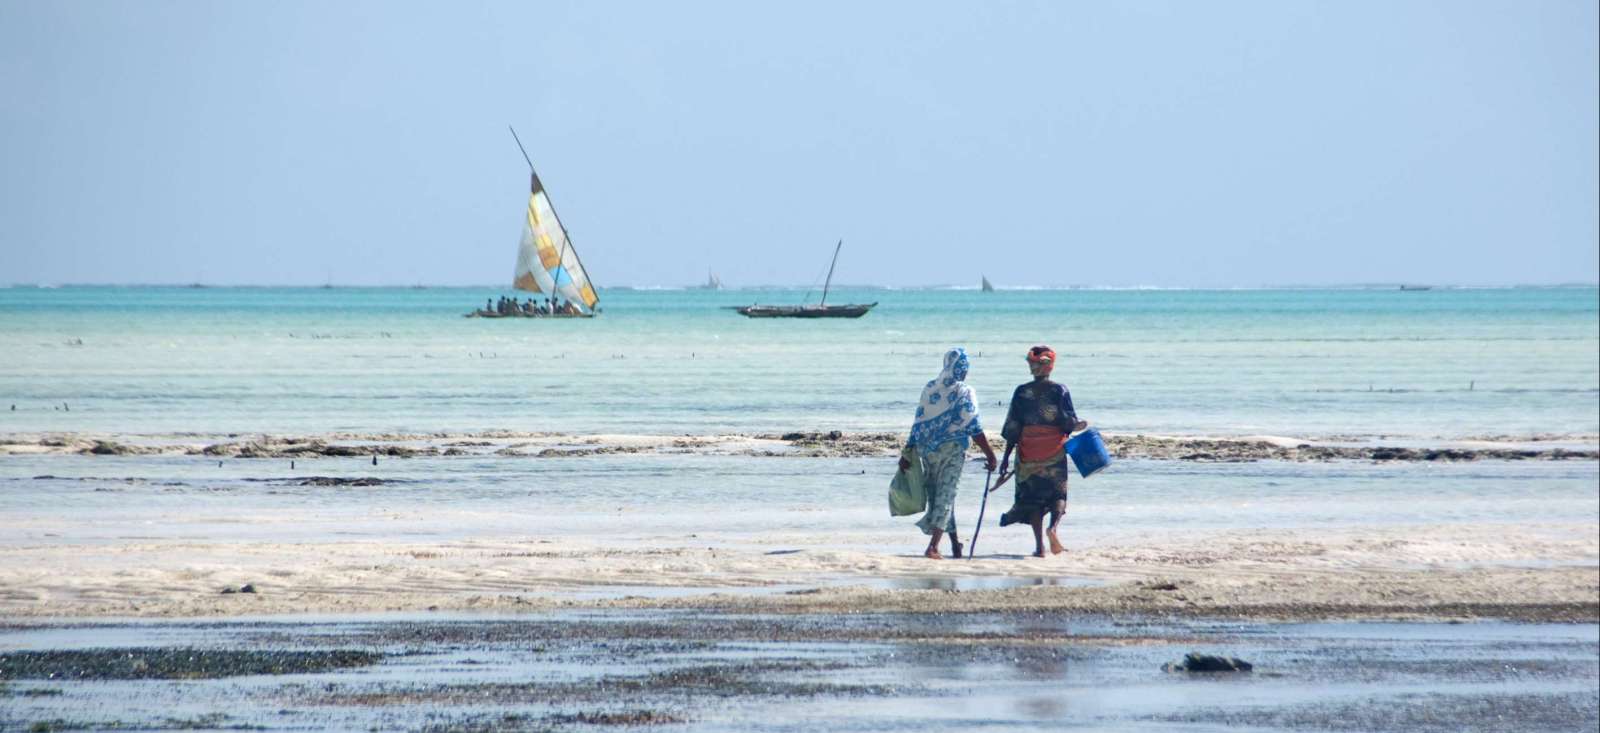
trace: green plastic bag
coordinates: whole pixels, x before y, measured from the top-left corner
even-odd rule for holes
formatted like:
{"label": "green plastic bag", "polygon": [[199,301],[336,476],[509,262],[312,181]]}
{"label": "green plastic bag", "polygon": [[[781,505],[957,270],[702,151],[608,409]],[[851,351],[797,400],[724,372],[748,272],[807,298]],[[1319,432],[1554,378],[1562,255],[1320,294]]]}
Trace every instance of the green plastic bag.
{"label": "green plastic bag", "polygon": [[910,469],[903,471],[897,470],[891,482],[888,497],[889,508],[891,516],[903,516],[927,511],[927,499],[922,470],[922,463],[914,448],[908,446],[902,449],[901,457],[910,464]]}

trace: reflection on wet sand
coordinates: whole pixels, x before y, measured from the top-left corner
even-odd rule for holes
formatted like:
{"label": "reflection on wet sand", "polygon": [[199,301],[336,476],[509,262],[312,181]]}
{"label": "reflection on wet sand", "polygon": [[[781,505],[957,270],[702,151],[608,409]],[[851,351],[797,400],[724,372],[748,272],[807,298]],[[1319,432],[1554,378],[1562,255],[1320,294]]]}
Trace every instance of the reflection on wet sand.
{"label": "reflection on wet sand", "polygon": [[[1592,730],[1598,720],[1600,629],[1592,624],[1235,624],[1201,621],[1165,623],[1048,613],[759,615],[609,611],[498,617],[451,614],[212,622],[15,626],[0,631],[0,727],[8,729],[231,727],[539,730],[572,726],[678,724],[688,731],[975,729],[1012,730],[1021,725],[1208,730],[1240,724],[1264,730],[1493,730],[1513,711],[1525,730]],[[1191,651],[1237,655],[1254,661],[1256,672],[1221,678],[1163,672],[1161,664]],[[320,664],[324,658],[357,660],[357,666]],[[64,677],[52,666],[71,663],[78,673]]]}

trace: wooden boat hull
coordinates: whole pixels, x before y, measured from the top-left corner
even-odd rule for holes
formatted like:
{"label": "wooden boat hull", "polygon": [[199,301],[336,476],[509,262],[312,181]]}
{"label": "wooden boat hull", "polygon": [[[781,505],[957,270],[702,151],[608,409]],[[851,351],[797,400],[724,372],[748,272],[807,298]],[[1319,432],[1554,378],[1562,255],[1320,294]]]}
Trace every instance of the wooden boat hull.
{"label": "wooden boat hull", "polygon": [[858,318],[864,315],[878,303],[858,304],[823,306],[774,306],[754,305],[734,308],[741,314],[751,318]]}
{"label": "wooden boat hull", "polygon": [[554,319],[593,318],[595,314],[534,314],[516,313],[504,314],[492,311],[480,310],[469,313],[463,315],[468,318],[490,318],[494,319],[505,318],[546,319]]}

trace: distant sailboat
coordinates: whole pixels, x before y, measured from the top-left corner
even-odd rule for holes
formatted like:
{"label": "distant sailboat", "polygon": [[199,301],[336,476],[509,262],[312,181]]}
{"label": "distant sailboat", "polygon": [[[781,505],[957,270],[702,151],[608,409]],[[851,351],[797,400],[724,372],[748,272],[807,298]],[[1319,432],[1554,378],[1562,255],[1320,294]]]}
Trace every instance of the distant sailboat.
{"label": "distant sailboat", "polygon": [[700,286],[700,289],[711,290],[719,290],[723,289],[723,283],[715,273],[708,270],[708,279],[704,284]]}
{"label": "distant sailboat", "polygon": [[548,317],[589,318],[596,314],[598,296],[564,227],[557,216],[549,197],[513,128],[512,133],[529,166],[531,179],[530,192],[514,275],[513,287],[518,290],[556,297],[565,301],[568,312],[542,313],[513,308],[509,313],[483,309],[467,315],[479,317]]}
{"label": "distant sailboat", "polygon": [[753,318],[859,318],[878,303],[838,305],[830,306],[826,304],[826,299],[842,242],[842,238],[837,245],[829,269],[820,303],[816,306],[806,305],[785,306],[755,305],[735,308],[740,314]]}
{"label": "distant sailboat", "polygon": [[986,277],[981,275],[981,288],[982,292],[994,292],[994,287]]}

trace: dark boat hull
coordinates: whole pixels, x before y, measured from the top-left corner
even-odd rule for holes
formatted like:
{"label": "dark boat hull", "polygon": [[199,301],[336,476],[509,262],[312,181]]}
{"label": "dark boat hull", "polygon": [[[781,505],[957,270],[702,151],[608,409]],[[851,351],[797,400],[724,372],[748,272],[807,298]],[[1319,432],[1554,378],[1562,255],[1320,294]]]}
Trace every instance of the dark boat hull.
{"label": "dark boat hull", "polygon": [[856,304],[825,306],[773,306],[755,305],[735,308],[740,314],[753,318],[858,318],[864,315],[878,303]]}
{"label": "dark boat hull", "polygon": [[505,314],[492,311],[479,310],[465,314],[467,318],[526,318],[530,319],[593,318],[593,314],[586,313],[580,314],[539,314],[511,313]]}

